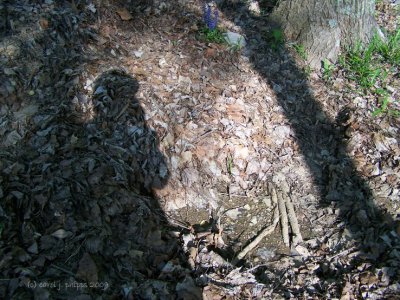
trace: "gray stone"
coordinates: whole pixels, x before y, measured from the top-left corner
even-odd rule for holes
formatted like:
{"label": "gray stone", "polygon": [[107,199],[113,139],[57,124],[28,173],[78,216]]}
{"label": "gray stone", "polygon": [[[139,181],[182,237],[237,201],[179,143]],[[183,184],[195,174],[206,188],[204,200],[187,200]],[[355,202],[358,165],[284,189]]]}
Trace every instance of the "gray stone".
{"label": "gray stone", "polygon": [[225,40],[231,47],[235,47],[244,48],[246,45],[245,38],[241,35],[237,33],[229,31],[228,32],[224,34]]}

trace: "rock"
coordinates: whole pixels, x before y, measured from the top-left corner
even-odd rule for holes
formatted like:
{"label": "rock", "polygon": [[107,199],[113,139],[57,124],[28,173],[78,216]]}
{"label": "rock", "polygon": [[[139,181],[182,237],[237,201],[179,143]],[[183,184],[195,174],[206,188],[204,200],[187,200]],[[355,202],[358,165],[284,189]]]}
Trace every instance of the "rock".
{"label": "rock", "polygon": [[249,11],[256,15],[260,15],[261,12],[258,1],[252,1],[249,5]]}
{"label": "rock", "polygon": [[136,58],[141,58],[144,53],[143,51],[139,50],[135,51],[133,51],[133,55],[134,54]]}
{"label": "rock", "polygon": [[224,34],[225,40],[231,47],[235,47],[244,48],[246,45],[245,38],[240,34],[234,32],[228,31],[228,32]]}
{"label": "rock", "polygon": [[235,209],[228,210],[226,213],[226,214],[229,218],[233,220],[237,220],[239,216],[241,213],[239,208],[235,208]]}
{"label": "rock", "polygon": [[161,58],[158,63],[159,67],[162,68],[168,65],[165,59],[166,58]]}
{"label": "rock", "polygon": [[269,261],[273,259],[276,255],[276,253],[274,249],[263,247],[264,248],[259,248],[256,253],[256,255],[260,257],[261,259],[265,261]]}

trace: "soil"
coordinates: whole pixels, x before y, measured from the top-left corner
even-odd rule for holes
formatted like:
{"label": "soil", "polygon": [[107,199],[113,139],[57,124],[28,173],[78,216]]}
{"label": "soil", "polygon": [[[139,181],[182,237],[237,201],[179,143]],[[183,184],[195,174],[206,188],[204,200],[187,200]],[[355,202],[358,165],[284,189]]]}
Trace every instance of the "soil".
{"label": "soil", "polygon": [[[266,37],[271,30],[266,18],[274,1],[262,1],[259,12],[255,0],[248,3],[217,1],[220,28],[244,35],[247,45],[242,49],[232,49],[228,45],[209,42],[201,34],[203,6],[202,1],[99,1],[37,1],[17,0],[0,3],[0,71],[0,199],[0,299],[291,299],[305,298],[316,299],[396,299],[400,293],[400,177],[399,118],[387,115],[372,116],[377,104],[372,95],[361,95],[338,67],[328,80],[317,70],[311,70],[288,41],[276,49]],[[292,222],[289,228],[289,245],[284,240],[283,220],[274,196],[293,204],[302,237],[297,236]],[[393,30],[398,20],[398,7],[390,1],[381,1],[377,8],[377,21],[388,31]],[[234,260],[261,231],[271,225],[277,212],[282,222],[240,261]],[[397,65],[389,81],[393,99],[398,100],[400,84]]]}

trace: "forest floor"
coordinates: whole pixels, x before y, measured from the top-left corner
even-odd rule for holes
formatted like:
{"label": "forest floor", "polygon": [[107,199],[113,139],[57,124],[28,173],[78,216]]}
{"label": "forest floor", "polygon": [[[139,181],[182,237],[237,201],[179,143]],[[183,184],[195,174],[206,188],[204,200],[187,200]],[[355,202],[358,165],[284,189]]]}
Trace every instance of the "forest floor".
{"label": "forest floor", "polygon": [[[268,23],[268,6],[259,11],[255,1],[240,4],[219,5],[219,28],[245,36],[246,46],[241,48],[211,42],[201,33],[203,10],[201,0],[159,1],[51,1],[16,0],[1,4],[0,63],[0,298],[5,299],[306,299],[398,299],[400,294],[400,117],[389,113],[373,114],[380,105],[376,96],[362,93],[339,65],[328,72],[309,69],[300,50],[288,41],[277,46],[270,37],[274,30]],[[379,1],[377,18],[380,25],[390,31],[398,24],[398,7],[390,1]],[[400,88],[399,66],[392,66],[385,87],[397,108]],[[259,243],[246,249],[254,239]],[[259,241],[255,238],[266,232],[265,236]]]}

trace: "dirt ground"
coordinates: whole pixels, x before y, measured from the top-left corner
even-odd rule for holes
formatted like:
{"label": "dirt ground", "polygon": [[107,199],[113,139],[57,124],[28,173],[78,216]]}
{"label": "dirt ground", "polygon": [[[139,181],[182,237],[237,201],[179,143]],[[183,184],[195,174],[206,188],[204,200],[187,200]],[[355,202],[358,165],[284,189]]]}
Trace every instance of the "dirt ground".
{"label": "dirt ground", "polygon": [[[268,23],[268,0],[260,14],[254,11],[253,0],[243,5],[218,0],[219,27],[245,36],[246,46],[242,49],[233,49],[224,44],[209,43],[201,34],[203,2],[199,0],[161,1],[114,1],[110,0],[40,1],[17,0],[1,2],[0,47],[0,273],[0,299],[382,299],[398,299],[400,294],[400,177],[399,118],[372,115],[374,104],[371,97],[354,93],[354,86],[338,68],[329,81],[324,80],[319,70],[311,70],[289,43],[276,50],[265,37],[272,29]],[[380,25],[391,31],[398,20],[398,8],[390,1],[383,1],[378,7],[377,18]],[[399,98],[400,82],[398,70],[389,82],[394,100]],[[245,247],[267,232],[255,247]]]}

